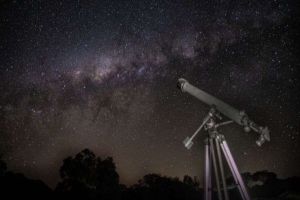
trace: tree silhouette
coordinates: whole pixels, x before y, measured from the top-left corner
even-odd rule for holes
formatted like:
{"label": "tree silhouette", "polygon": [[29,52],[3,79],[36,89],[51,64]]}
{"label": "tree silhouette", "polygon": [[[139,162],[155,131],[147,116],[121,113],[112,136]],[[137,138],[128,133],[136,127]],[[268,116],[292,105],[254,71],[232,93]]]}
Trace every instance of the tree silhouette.
{"label": "tree silhouette", "polygon": [[63,164],[60,170],[60,177],[61,177],[63,181],[62,182],[58,184],[58,189],[63,190],[86,189],[95,187],[95,174],[94,176],[96,164],[95,159],[95,154],[89,150],[85,149],[76,155],[74,159],[71,157],[67,157],[67,158],[63,160]]}
{"label": "tree silhouette", "polygon": [[[63,200],[68,199],[95,199],[112,200],[121,198],[121,186],[122,188],[122,200],[162,200],[166,199],[179,200],[198,200],[203,199],[203,191],[199,186],[199,182],[196,177],[184,176],[182,181],[177,177],[173,178],[154,173],[146,175],[134,185],[128,188],[125,185],[119,186],[119,178],[113,159],[109,157],[102,161],[99,157],[97,158],[93,152],[88,149],[84,149],[73,158],[69,157],[63,160],[63,164],[60,169],[60,175],[63,181],[58,184],[55,192],[40,180],[33,180],[26,178],[23,174],[7,171],[7,167],[5,162],[0,159],[0,189],[1,193],[0,197],[9,197],[13,199],[59,199]],[[291,197],[300,198],[300,177],[291,177],[284,179],[278,179],[276,173],[263,170],[254,173],[246,172],[241,174],[245,182],[248,187],[248,191],[251,198],[273,198],[288,199]],[[229,188],[229,193],[230,199],[241,199],[240,193],[236,187]],[[216,191],[212,191],[212,199],[217,199]],[[232,176],[226,180],[234,183]]]}
{"label": "tree silhouette", "polygon": [[243,179],[245,184],[248,188],[252,186],[253,185],[253,181],[252,174],[249,172],[244,172],[246,173],[242,173],[241,175]]}
{"label": "tree silhouette", "polygon": [[183,183],[188,186],[196,188],[199,188],[200,184],[200,183],[195,175],[193,180],[190,176],[186,175],[185,175],[183,179]]}
{"label": "tree silhouette", "polygon": [[153,200],[151,199],[159,200],[172,199],[172,200],[195,199],[199,199],[203,196],[196,187],[199,183],[196,178],[192,179],[190,176],[185,176],[185,182],[181,181],[178,177],[172,178],[173,177],[162,176],[159,174],[148,174],[143,177],[143,180],[139,180],[138,184],[132,186],[127,194],[124,199],[128,199],[135,200],[133,199],[146,200]]}
{"label": "tree silhouette", "polygon": [[116,199],[120,198],[119,177],[118,173],[116,172],[116,168],[112,158],[110,157],[102,161],[99,157],[97,159],[93,152],[88,149],[84,149],[73,158],[69,157],[63,160],[63,164],[60,169],[60,175],[63,181],[57,184],[56,191],[62,194],[76,199],[87,199],[87,197],[91,199],[101,197],[101,199]]}
{"label": "tree silhouette", "polygon": [[277,174],[273,173],[275,172],[270,172],[267,170],[261,170],[263,171],[254,172],[256,173],[252,174],[252,180],[256,182],[259,181],[263,183],[263,184],[267,184],[271,182],[272,182],[277,179]]}
{"label": "tree silhouette", "polygon": [[47,200],[54,199],[54,195],[52,190],[44,183],[40,180],[31,180],[25,177],[23,174],[19,173],[14,173],[10,171],[7,171],[7,166],[5,162],[1,160],[0,161],[0,198],[3,199],[8,197],[12,199],[33,199],[31,200],[40,199],[45,199]]}
{"label": "tree silhouette", "polygon": [[116,168],[112,157],[109,157],[101,162],[100,158],[97,159],[97,163],[95,171],[96,179],[96,190],[100,192],[100,196],[104,199],[117,199],[121,197],[119,195],[120,193],[119,176],[117,172],[116,173]]}

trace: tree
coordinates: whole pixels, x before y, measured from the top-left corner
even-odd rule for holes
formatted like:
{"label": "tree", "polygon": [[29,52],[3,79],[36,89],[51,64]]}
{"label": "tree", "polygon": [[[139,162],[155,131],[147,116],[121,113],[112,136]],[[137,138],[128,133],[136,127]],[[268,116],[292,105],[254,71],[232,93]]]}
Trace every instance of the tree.
{"label": "tree", "polygon": [[252,174],[249,172],[244,172],[246,173],[242,173],[241,175],[245,184],[248,188],[252,187],[253,182],[252,178]]}
{"label": "tree", "polygon": [[183,181],[184,184],[191,187],[195,188],[199,188],[200,183],[195,175],[193,180],[190,176],[186,175],[185,174]]}
{"label": "tree", "polygon": [[63,160],[63,164],[60,170],[60,175],[63,180],[59,185],[60,189],[65,190],[80,189],[95,188],[95,170],[96,166],[95,155],[94,153],[87,149],[84,149],[84,150],[77,154],[74,159],[71,157],[67,157],[67,158]]}
{"label": "tree", "polygon": [[117,172],[116,173],[116,168],[112,157],[109,157],[101,162],[100,158],[97,159],[97,163],[95,171],[96,180],[95,184],[97,191],[99,191],[101,195],[100,196],[104,199],[117,199],[121,197],[119,195],[120,193],[119,176]]}
{"label": "tree", "polygon": [[63,160],[63,164],[60,169],[60,175],[62,179],[62,182],[58,183],[56,190],[63,193],[68,193],[74,197],[78,199],[85,199],[89,196],[96,197],[101,197],[101,199],[118,199],[120,194],[119,183],[119,176],[112,158],[110,157],[102,161],[101,161],[100,157],[96,158],[95,154],[89,149],[85,149],[77,154],[75,158],[69,157]]}
{"label": "tree", "polygon": [[143,180],[139,180],[139,183],[133,186],[130,190],[128,194],[132,194],[126,198],[129,199],[145,199],[149,200],[153,199],[158,200],[171,199],[176,200],[191,199],[200,199],[201,195],[198,190],[197,186],[199,186],[199,182],[196,178],[192,179],[190,176],[185,176],[184,181],[182,181],[177,177],[174,178],[165,176],[161,176],[161,174],[148,174],[143,177]]}
{"label": "tree", "polygon": [[276,180],[277,180],[277,174],[273,173],[275,172],[270,172],[267,170],[263,170],[261,171],[256,172],[252,175],[252,179],[254,182],[258,182],[259,181],[263,183],[263,184],[267,184]]}
{"label": "tree", "polygon": [[54,199],[54,195],[52,190],[44,183],[40,180],[32,180],[27,178],[22,174],[18,173],[14,173],[10,171],[7,171],[0,179],[0,184],[1,198],[8,197],[12,199],[29,199],[34,200],[39,199],[43,199],[47,200]]}

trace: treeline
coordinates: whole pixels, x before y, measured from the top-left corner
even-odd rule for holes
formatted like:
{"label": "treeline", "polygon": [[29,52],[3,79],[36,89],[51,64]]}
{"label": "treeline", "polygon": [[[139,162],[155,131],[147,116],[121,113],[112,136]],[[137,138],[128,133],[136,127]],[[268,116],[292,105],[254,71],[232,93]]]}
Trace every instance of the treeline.
{"label": "treeline", "polygon": [[[300,199],[300,177],[291,177],[284,179],[278,179],[277,175],[273,172],[269,172],[268,170],[264,170],[253,173],[247,172],[241,174],[248,191],[251,198],[274,198],[287,199],[291,199],[287,197],[290,193],[290,196],[297,196],[298,199]],[[235,189],[229,190],[230,196],[234,199],[239,199],[239,194],[238,189],[234,188]],[[227,184],[230,186],[234,186],[234,178],[230,176],[227,180]]]}
{"label": "treeline", "polygon": [[[192,200],[199,200],[203,199],[203,190],[200,186],[200,183],[196,177],[184,176],[183,181],[176,177],[175,178],[163,176],[159,174],[150,174],[146,175],[136,184],[129,187],[119,184],[119,176],[112,158],[109,157],[103,160],[95,155],[90,149],[85,149],[73,157],[69,157],[63,160],[63,164],[59,171],[62,181],[58,183],[56,188],[53,190],[40,180],[30,180],[21,174],[8,171],[5,163],[0,160],[0,196],[15,199],[66,199],[79,200],[83,199],[124,200],[168,200],[166,199],[179,200],[189,199]],[[294,193],[300,191],[300,177],[293,177],[285,179],[278,179],[276,174],[266,170],[257,172],[252,174],[248,172],[242,174],[251,198],[258,197],[271,198],[275,198],[288,192],[294,191]],[[233,177],[228,177],[227,182],[231,199],[241,199],[238,191],[234,184]],[[216,191],[212,188],[213,199],[217,199]]]}

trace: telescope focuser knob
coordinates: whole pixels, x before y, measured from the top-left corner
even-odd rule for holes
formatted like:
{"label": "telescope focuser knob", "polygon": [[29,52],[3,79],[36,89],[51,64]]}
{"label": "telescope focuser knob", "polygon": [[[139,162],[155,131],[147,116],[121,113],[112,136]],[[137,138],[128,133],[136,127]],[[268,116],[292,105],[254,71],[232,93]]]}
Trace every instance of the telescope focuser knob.
{"label": "telescope focuser knob", "polygon": [[245,132],[250,132],[251,130],[252,129],[248,126],[245,126],[244,128]]}

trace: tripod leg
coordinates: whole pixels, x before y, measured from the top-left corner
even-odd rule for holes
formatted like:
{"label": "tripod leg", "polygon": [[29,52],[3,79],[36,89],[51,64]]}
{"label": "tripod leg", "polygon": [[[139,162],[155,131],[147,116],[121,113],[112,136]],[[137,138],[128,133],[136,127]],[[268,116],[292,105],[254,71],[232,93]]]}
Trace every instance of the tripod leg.
{"label": "tripod leg", "polygon": [[207,200],[211,200],[211,180],[210,163],[210,147],[208,143],[208,139],[209,138],[205,139],[205,170],[205,182],[204,199]]}
{"label": "tripod leg", "polygon": [[220,186],[219,176],[217,168],[216,158],[214,150],[213,139],[210,138],[209,140],[210,142],[211,151],[213,162],[214,172],[216,180],[216,184],[218,193],[218,199],[221,200],[222,200],[222,195],[221,191]]}
{"label": "tripod leg", "polygon": [[227,188],[225,176],[224,172],[223,163],[221,155],[220,146],[219,140],[216,136],[215,140],[216,146],[218,157],[220,168],[221,175],[223,186],[225,200],[229,200],[229,198]]}
{"label": "tripod leg", "polygon": [[221,141],[221,146],[223,151],[226,156],[225,156],[230,167],[231,164],[230,170],[231,168],[232,173],[236,180],[235,180],[238,185],[239,189],[240,192],[243,199],[244,200],[250,200],[250,198],[243,181],[240,174],[238,170],[235,162],[233,158],[229,148],[225,139],[223,139],[222,143]]}
{"label": "tripod leg", "polygon": [[[238,183],[237,179],[236,174],[233,173],[233,168],[230,162],[229,163],[229,159],[227,153],[225,152],[223,144],[221,142],[221,146],[222,150],[227,162],[230,169],[232,173],[235,183]],[[242,193],[241,188],[239,187],[238,188],[241,195]]]}

